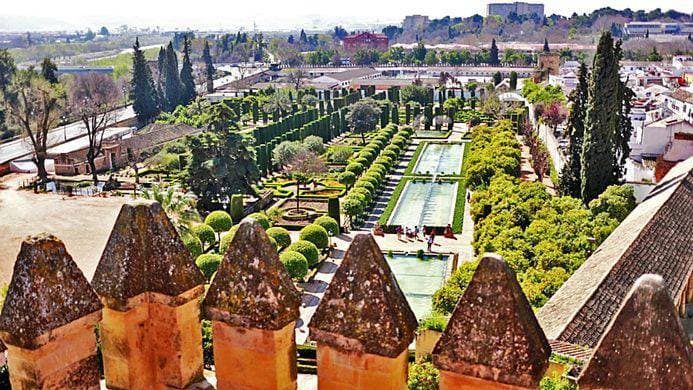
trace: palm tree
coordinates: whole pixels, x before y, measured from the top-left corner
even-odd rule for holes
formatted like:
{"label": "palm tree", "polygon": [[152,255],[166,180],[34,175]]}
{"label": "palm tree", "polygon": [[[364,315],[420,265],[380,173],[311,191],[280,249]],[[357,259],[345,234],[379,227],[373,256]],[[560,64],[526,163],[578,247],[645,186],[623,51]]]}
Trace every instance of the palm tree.
{"label": "palm tree", "polygon": [[162,207],[178,232],[181,234],[187,233],[194,222],[200,222],[201,219],[195,207],[196,203],[196,198],[189,194],[182,193],[177,185],[169,186],[165,188],[155,183],[150,190],[144,190],[141,195],[142,198],[157,201]]}
{"label": "palm tree", "polygon": [[278,91],[271,95],[270,95],[267,101],[263,106],[263,110],[268,113],[272,113],[275,119],[276,120],[286,112],[291,111],[291,100],[287,94],[282,92]]}

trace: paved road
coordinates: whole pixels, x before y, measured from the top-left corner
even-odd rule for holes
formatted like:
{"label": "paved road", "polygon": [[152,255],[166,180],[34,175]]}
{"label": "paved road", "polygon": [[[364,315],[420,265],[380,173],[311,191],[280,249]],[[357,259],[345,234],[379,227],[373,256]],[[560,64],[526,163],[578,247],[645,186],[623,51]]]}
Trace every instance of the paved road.
{"label": "paved road", "polygon": [[[57,145],[86,134],[86,130],[84,126],[80,121],[63,126],[50,130],[48,141],[49,146]],[[0,145],[0,164],[26,156],[32,153],[32,148],[28,139],[23,138]],[[131,105],[117,110],[116,122],[127,120],[136,117]]]}

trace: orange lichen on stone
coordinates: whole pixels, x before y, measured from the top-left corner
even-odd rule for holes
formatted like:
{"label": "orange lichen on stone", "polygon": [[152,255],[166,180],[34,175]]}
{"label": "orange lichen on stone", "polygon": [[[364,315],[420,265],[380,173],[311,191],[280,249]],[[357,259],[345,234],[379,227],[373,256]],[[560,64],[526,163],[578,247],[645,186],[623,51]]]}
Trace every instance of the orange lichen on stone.
{"label": "orange lichen on stone", "polygon": [[366,389],[400,390],[406,388],[408,371],[408,350],[404,350],[397,356],[393,358],[373,354],[348,351],[341,351],[326,344],[318,343],[317,353],[318,367],[318,386],[319,390]]}
{"label": "orange lichen on stone", "polygon": [[93,281],[95,288],[105,305],[101,329],[106,386],[113,388],[151,388],[162,387],[183,388],[202,379],[203,363],[199,299],[204,293],[204,279],[171,223],[158,203],[139,202],[123,205],[99,264]]}
{"label": "orange lichen on stone", "polygon": [[246,219],[241,224],[219,266],[217,273],[210,286],[203,302],[204,314],[207,319],[223,322],[234,326],[272,330],[279,330],[298,319],[301,296],[293,284],[290,277],[271,244],[269,238],[260,224],[253,220]]}
{"label": "orange lichen on stone", "polygon": [[324,345],[329,345],[338,350],[373,354],[393,358],[398,357],[413,340],[418,323],[380,249],[372,236],[368,234],[360,234],[355,237],[332,281],[318,307],[309,325],[311,338]]}
{"label": "orange lichen on stone", "polygon": [[260,390],[271,389],[291,390],[297,388],[297,362],[295,338],[295,329],[293,321],[282,329],[277,331],[233,326],[219,321],[213,321],[213,332],[215,364],[217,383],[217,389],[256,389]]}
{"label": "orange lichen on stone", "polygon": [[83,388],[99,388],[99,378],[94,327],[101,317],[101,304],[93,290],[66,250],[63,242],[50,235],[38,235],[24,241],[14,267],[14,271],[0,319],[0,335],[7,346],[11,384],[14,389]]}
{"label": "orange lichen on stone", "polygon": [[[433,351],[433,363],[441,370],[461,375],[509,385],[527,388],[537,388],[541,379],[549,364],[550,347],[514,274],[501,257],[487,253],[480,262],[472,280],[457,305],[442,336]],[[458,387],[445,387],[441,385],[441,389]]]}
{"label": "orange lichen on stone", "polygon": [[638,279],[624,301],[619,311],[600,340],[593,355],[578,380],[580,389],[622,389],[635,387],[645,389],[693,389],[693,351],[680,321],[668,290],[662,278],[657,275],[645,274]]}
{"label": "orange lichen on stone", "polygon": [[295,322],[299,317],[301,298],[261,225],[253,220],[244,220],[235,235],[220,265],[203,302],[205,317],[211,320],[213,325],[214,356],[218,389],[295,389],[297,384],[297,363],[295,339]]}

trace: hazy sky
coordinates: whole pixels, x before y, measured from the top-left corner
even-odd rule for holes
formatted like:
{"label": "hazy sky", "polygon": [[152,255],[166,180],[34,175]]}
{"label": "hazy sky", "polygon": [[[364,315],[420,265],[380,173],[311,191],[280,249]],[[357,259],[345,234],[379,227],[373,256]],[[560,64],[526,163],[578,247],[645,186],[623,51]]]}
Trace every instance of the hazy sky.
{"label": "hazy sky", "polygon": [[[416,13],[437,17],[446,15],[457,16],[467,16],[477,13],[484,14],[487,1],[475,0],[445,0],[441,1],[411,0],[388,1],[384,0],[266,0],[255,1],[220,0],[118,0],[114,1],[86,0],[3,0],[0,15],[6,24],[9,16],[23,21],[24,17],[43,18],[64,22],[80,28],[101,24],[113,26],[125,23],[134,26],[153,26],[187,28],[251,27],[255,21],[259,29],[293,28],[303,25],[321,26],[334,21],[353,26],[364,23],[400,21],[403,16]],[[649,9],[659,7],[665,10],[672,9],[693,14],[693,1],[681,0],[581,0],[577,1],[555,0],[545,0],[546,14],[555,13],[569,15],[575,12],[587,12],[600,7],[609,6],[614,8]]]}

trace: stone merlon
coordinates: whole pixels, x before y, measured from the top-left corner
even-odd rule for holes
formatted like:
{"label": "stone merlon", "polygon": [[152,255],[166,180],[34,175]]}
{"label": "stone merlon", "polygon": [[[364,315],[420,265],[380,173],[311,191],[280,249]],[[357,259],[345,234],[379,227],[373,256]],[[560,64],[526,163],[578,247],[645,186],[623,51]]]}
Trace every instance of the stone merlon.
{"label": "stone merlon", "polygon": [[418,323],[378,245],[370,234],[360,234],[354,238],[342,262],[315,313],[309,325],[311,338],[343,352],[356,352],[373,354],[393,358],[401,354],[413,340]]}
{"label": "stone merlon", "polygon": [[67,251],[62,241],[52,235],[42,234],[24,240],[14,266],[13,274],[5,303],[0,316],[0,335],[5,343],[27,349],[35,349],[49,341],[50,337],[37,340],[39,336],[99,311],[103,308],[98,297]]}
{"label": "stone merlon", "polygon": [[204,277],[194,263],[193,259],[160,205],[155,202],[139,201],[123,205],[118,216],[95,273],[92,283],[96,291],[108,307],[117,310],[128,310],[128,300],[146,292],[158,293],[174,297],[205,283]]}
{"label": "stone merlon", "polygon": [[443,334],[433,350],[433,361],[438,368],[458,374],[494,381],[527,388],[536,388],[549,364],[550,346],[535,317],[533,312],[516,279],[515,275],[501,257],[493,254],[486,254],[480,262],[471,282],[456,307]]}
{"label": "stone merlon", "polygon": [[240,327],[255,328],[267,330],[279,330],[298,319],[301,296],[294,286],[276,251],[272,246],[266,233],[259,223],[253,220],[246,219],[242,222],[231,243],[221,263],[202,304],[205,318]]}
{"label": "stone merlon", "polygon": [[687,336],[677,315],[675,307],[663,278],[657,275],[646,274],[640,277],[635,283],[616,316],[599,342],[594,354],[583,371],[578,381],[580,389],[591,389],[606,388],[621,389],[632,388],[636,383],[638,388],[647,389],[693,389],[693,352]]}

